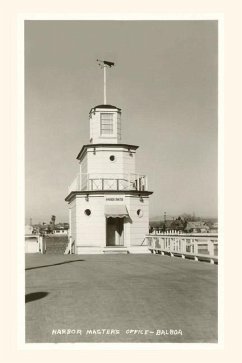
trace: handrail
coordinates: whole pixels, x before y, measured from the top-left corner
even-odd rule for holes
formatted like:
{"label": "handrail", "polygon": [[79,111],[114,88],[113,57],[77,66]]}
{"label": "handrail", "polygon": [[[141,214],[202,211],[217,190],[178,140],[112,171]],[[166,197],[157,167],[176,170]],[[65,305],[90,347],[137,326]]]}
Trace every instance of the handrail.
{"label": "handrail", "polygon": [[65,254],[70,254],[74,253],[72,251],[75,244],[75,240],[72,241],[72,237],[70,235],[69,237],[69,241],[64,253]]}
{"label": "handrail", "polygon": [[161,255],[168,254],[171,256],[180,256],[183,258],[189,257],[193,257],[195,261],[202,260],[209,260],[211,263],[218,262],[218,235],[206,233],[207,234],[176,234],[172,233],[168,234],[164,233],[165,234],[152,234],[146,235],[147,247],[152,253],[163,254]]}
{"label": "handrail", "polygon": [[69,192],[73,191],[82,190],[127,190],[127,189],[144,191],[148,189],[147,177],[144,175],[132,173],[79,173],[69,187]]}

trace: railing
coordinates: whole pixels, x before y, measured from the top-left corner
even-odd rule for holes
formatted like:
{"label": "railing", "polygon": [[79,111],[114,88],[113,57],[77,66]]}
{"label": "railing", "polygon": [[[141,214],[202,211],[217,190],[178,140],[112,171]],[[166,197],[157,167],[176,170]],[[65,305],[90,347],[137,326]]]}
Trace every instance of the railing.
{"label": "railing", "polygon": [[188,234],[172,232],[173,233],[164,233],[150,234],[145,237],[147,248],[153,253],[160,254],[164,255],[167,254],[171,256],[179,256],[183,258],[193,259],[196,261],[208,261],[213,264],[214,263],[218,263],[218,235],[206,233],[207,234]]}
{"label": "railing", "polygon": [[128,174],[94,173],[89,174],[78,174],[72,183],[69,188],[69,193],[72,191],[84,191],[113,190],[117,191],[122,190],[134,190],[143,191],[148,190],[147,178],[145,175],[133,174]]}
{"label": "railing", "polygon": [[75,240],[73,241],[71,236],[69,236],[69,239],[68,244],[64,253],[65,254],[74,254],[75,252]]}

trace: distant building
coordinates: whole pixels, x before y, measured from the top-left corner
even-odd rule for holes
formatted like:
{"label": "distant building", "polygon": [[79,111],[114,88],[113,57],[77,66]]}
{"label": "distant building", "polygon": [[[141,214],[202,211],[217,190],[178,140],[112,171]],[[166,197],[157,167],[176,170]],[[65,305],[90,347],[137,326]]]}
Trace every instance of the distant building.
{"label": "distant building", "polygon": [[41,227],[40,232],[42,235],[45,235],[50,233],[50,229],[48,225],[45,225]]}
{"label": "distant building", "polygon": [[40,240],[39,236],[34,234],[34,227],[31,225],[25,225],[25,253],[39,253],[40,249]]}
{"label": "distant building", "polygon": [[210,232],[213,233],[218,233],[218,223],[216,222],[217,223],[213,223],[210,227]]}
{"label": "distant building", "polygon": [[162,231],[168,231],[172,230],[177,231],[184,231],[185,225],[185,221],[183,220],[179,217],[179,218],[171,220],[167,220],[160,223],[159,229]]}
{"label": "distant building", "polygon": [[207,222],[199,221],[188,221],[186,226],[185,228],[185,232],[190,233],[206,233],[210,232],[210,228],[209,227],[206,223]]}
{"label": "distant building", "polygon": [[29,225],[25,225],[25,235],[31,235],[33,232],[33,228],[34,230],[33,226]]}
{"label": "distant building", "polygon": [[172,230],[180,231],[184,231],[186,223],[181,217],[179,217],[173,221],[172,222],[170,226]]}
{"label": "distant building", "polygon": [[68,235],[68,230],[60,229],[54,229],[52,233],[55,235]]}
{"label": "distant building", "polygon": [[52,232],[55,235],[68,235],[68,233],[69,225],[67,224],[59,224],[55,225],[55,226]]}

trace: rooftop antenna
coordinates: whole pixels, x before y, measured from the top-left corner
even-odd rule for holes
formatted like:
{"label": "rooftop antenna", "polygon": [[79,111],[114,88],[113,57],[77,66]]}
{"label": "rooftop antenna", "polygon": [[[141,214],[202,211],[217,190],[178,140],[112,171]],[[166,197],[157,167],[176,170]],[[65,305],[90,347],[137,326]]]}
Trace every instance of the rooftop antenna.
{"label": "rooftop antenna", "polygon": [[107,67],[112,68],[110,67],[114,66],[114,62],[107,61],[105,60],[101,60],[97,59],[98,64],[104,71],[104,104],[107,104],[106,89],[106,69]]}

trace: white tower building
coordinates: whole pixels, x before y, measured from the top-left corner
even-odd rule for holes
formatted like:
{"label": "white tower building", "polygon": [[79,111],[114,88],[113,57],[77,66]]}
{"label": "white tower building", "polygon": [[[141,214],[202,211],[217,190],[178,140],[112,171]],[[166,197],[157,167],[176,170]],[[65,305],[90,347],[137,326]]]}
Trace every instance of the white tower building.
{"label": "white tower building", "polygon": [[[143,246],[144,237],[148,233],[149,225],[149,195],[153,193],[148,190],[147,176],[136,173],[135,162],[137,146],[121,143],[121,109],[113,105],[103,104],[91,109],[89,114],[90,126],[90,143],[83,146],[77,157],[80,166],[79,173],[69,188],[69,193],[65,200],[69,203],[69,216],[70,234],[74,243],[74,250],[76,254],[114,252],[139,253],[148,252],[147,247]],[[104,104],[106,99],[106,90],[104,89]]]}

